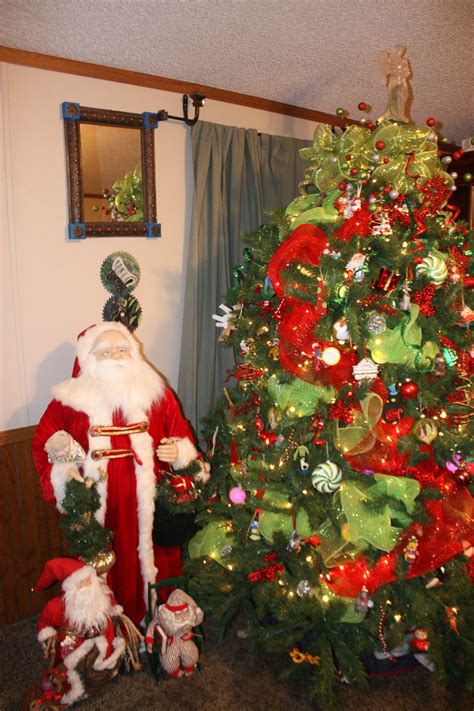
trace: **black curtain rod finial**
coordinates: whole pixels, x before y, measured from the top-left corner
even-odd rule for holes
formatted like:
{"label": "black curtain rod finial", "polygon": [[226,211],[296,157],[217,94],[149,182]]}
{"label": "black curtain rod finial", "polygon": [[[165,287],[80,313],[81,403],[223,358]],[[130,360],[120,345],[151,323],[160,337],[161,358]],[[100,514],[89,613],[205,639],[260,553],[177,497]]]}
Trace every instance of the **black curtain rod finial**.
{"label": "black curtain rod finial", "polygon": [[[160,110],[157,115],[158,117],[158,121],[164,121],[170,119],[182,121],[188,126],[192,126],[196,124],[199,118],[199,113],[200,109],[205,103],[205,95],[195,92],[188,95],[186,94],[182,96],[183,113],[183,117],[180,117],[169,115],[166,110]],[[194,118],[189,118],[188,114],[189,99],[191,99],[194,110]]]}

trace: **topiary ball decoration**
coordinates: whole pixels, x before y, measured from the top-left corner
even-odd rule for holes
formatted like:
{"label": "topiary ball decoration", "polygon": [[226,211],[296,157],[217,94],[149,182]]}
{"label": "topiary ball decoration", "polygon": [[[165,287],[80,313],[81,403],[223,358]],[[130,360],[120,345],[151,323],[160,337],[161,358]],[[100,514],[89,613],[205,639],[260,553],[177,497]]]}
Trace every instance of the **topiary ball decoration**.
{"label": "topiary ball decoration", "polygon": [[313,487],[320,493],[332,494],[340,487],[342,480],[342,470],[338,465],[330,461],[326,461],[315,468],[312,473],[311,477]]}

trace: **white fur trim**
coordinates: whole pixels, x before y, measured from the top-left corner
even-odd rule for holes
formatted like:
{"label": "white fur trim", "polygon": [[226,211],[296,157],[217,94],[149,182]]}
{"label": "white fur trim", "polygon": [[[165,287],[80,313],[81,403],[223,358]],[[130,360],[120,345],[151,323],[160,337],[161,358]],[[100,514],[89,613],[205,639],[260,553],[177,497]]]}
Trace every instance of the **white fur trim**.
{"label": "white fur trim", "polygon": [[175,438],[175,441],[178,448],[178,455],[173,464],[173,469],[178,470],[187,466],[198,457],[198,453],[194,445],[188,437],[179,439]]}
{"label": "white fur trim", "polygon": [[[155,564],[152,535],[155,504],[156,481],[154,469],[154,448],[152,438],[148,432],[134,434],[130,436],[132,447],[142,462],[142,465],[135,464],[138,521],[138,531],[139,537],[138,552],[144,587],[143,592],[145,603],[148,604],[148,583],[155,583],[158,571]],[[134,421],[140,421],[139,417]]]}
{"label": "white fur trim", "polygon": [[65,705],[72,705],[76,701],[82,697],[85,691],[79,675],[77,672],[72,669],[67,671],[67,678],[70,685],[70,688],[68,692],[62,696],[61,703]]}
{"label": "white fur trim", "polygon": [[99,637],[97,640],[96,645],[99,651],[99,655],[94,663],[93,667],[97,670],[112,669],[125,651],[126,646],[125,639],[117,637],[112,641],[112,652],[108,657],[106,656],[107,650],[107,641],[105,637]]}
{"label": "white fur trim", "polygon": [[45,626],[47,627],[42,628],[39,633],[38,632],[37,638],[40,643],[45,641],[49,639],[51,637],[56,635],[56,629],[50,626]]}
{"label": "white fur trim", "polygon": [[69,691],[64,695],[61,700],[63,704],[71,704],[78,700],[83,695],[85,690],[79,675],[75,670],[79,662],[92,650],[94,646],[98,648],[99,654],[94,663],[93,668],[99,671],[107,669],[112,669],[125,651],[125,640],[122,638],[115,638],[112,643],[112,652],[107,658],[108,641],[103,635],[86,640],[72,652],[64,658],[64,664],[68,670],[67,676],[71,687]]}
{"label": "white fur trim", "polygon": [[59,512],[64,514],[65,512],[62,506],[62,503],[65,497],[66,486],[71,478],[69,471],[72,468],[78,469],[72,462],[56,462],[52,464],[51,475],[51,485],[52,485],[56,501],[56,506]]}

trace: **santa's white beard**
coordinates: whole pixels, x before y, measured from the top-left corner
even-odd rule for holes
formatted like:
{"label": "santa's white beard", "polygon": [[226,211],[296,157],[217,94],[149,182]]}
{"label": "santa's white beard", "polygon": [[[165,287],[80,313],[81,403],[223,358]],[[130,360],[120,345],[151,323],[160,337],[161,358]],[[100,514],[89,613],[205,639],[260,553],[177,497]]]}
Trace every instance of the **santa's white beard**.
{"label": "santa's white beard", "polygon": [[91,628],[96,628],[100,631],[105,628],[112,613],[112,607],[110,597],[104,582],[100,578],[91,576],[89,585],[82,587],[78,586],[71,590],[65,592],[65,608],[67,621],[76,630],[80,633],[84,633]]}
{"label": "santa's white beard", "polygon": [[110,410],[121,410],[126,414],[137,409],[148,410],[155,398],[161,395],[163,387],[162,379],[158,374],[147,362],[132,354],[130,358],[117,360],[113,359],[98,360],[91,354],[86,358],[82,368],[82,374],[87,377],[89,381],[97,381],[97,396],[104,400]]}

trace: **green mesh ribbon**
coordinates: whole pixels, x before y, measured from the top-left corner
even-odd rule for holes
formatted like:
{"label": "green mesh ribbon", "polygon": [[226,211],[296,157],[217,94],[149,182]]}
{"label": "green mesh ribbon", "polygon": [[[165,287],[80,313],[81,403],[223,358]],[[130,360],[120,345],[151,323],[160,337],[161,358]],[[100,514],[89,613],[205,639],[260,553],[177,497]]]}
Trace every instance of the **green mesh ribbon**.
{"label": "green mesh ribbon", "polygon": [[226,567],[226,563],[222,556],[222,549],[226,546],[232,546],[234,541],[233,537],[228,534],[228,530],[225,521],[212,521],[192,538],[188,545],[189,554],[191,558],[210,557],[221,565]]}
{"label": "green mesh ribbon", "polygon": [[262,510],[259,516],[259,529],[262,536],[269,542],[273,542],[275,533],[280,532],[289,537],[295,530],[303,538],[307,538],[315,534],[315,530],[311,528],[308,515],[305,509],[301,508],[295,516],[287,511],[279,513]]}
{"label": "green mesh ribbon", "polygon": [[[334,496],[339,499],[340,509],[338,527],[327,520],[318,532],[323,539],[320,545],[320,551],[326,565],[330,567],[340,564],[344,560],[353,559],[370,546],[374,548],[388,552],[394,548],[403,529],[411,522],[416,499],[421,489],[417,481],[408,477],[397,477],[379,474],[374,474],[375,483],[367,488],[362,487],[353,481],[345,481]],[[377,505],[381,498],[386,502]]]}
{"label": "green mesh ribbon", "polygon": [[[423,182],[440,174],[448,185],[454,184],[452,177],[443,171],[437,155],[437,144],[429,138],[432,131],[427,127],[382,121],[374,132],[362,126],[350,125],[339,138],[334,135],[329,125],[319,124],[315,130],[312,147],[301,149],[300,156],[311,164],[307,172],[311,180],[320,192],[328,193],[336,188],[339,181],[352,181],[351,169],[357,168],[362,172],[373,168],[372,177],[383,185],[387,184],[401,192],[408,192],[415,189],[416,181]],[[375,144],[381,140],[386,145],[382,150],[377,150]],[[387,158],[389,162],[384,162],[380,157]],[[350,153],[350,161],[346,159]]]}
{"label": "green mesh ribbon", "polygon": [[337,446],[340,451],[354,455],[361,454],[370,450],[374,445],[377,439],[377,435],[376,428],[382,414],[384,404],[382,399],[377,393],[369,392],[367,396],[360,402],[361,411],[353,410],[353,423],[345,427],[340,427],[336,424],[336,437],[335,441]]}
{"label": "green mesh ribbon", "polygon": [[296,378],[291,383],[285,384],[280,383],[274,374],[267,382],[267,389],[274,402],[282,411],[286,411],[288,415],[300,418],[314,414],[320,402],[328,403],[334,398],[335,390],[330,386],[321,386],[312,384]]}
{"label": "green mesh ribbon", "polygon": [[320,193],[315,193],[301,196],[290,203],[285,212],[291,223],[292,230],[300,225],[310,223],[325,225],[330,225],[342,221],[342,216],[335,207],[335,200],[341,193],[337,190],[333,190],[321,201]]}
{"label": "green mesh ribbon", "polygon": [[430,371],[434,366],[434,359],[439,351],[439,346],[433,342],[428,341],[421,347],[422,331],[416,321],[419,314],[419,305],[411,304],[409,314],[393,329],[387,329],[381,334],[374,335],[369,338],[366,345],[371,352],[372,359],[379,364],[388,363],[405,364],[420,371]]}

